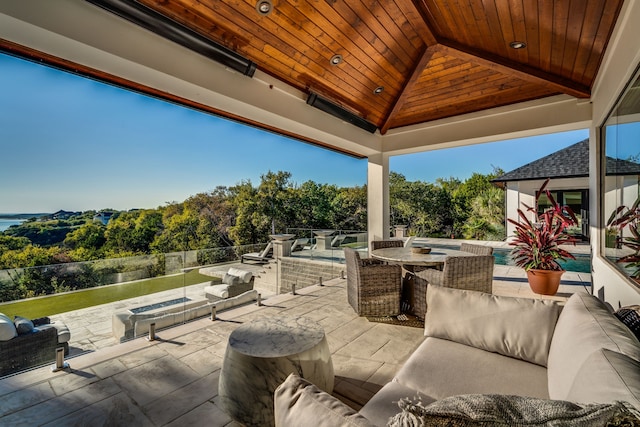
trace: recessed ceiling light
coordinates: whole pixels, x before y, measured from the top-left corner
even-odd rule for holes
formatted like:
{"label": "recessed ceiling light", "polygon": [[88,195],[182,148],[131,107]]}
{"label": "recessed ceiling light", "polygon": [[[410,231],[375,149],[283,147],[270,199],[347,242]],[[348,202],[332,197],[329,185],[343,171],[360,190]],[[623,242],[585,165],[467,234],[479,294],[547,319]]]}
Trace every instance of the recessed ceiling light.
{"label": "recessed ceiling light", "polygon": [[510,42],[509,46],[514,49],[521,49],[526,47],[526,43],[521,41],[514,41]]}
{"label": "recessed ceiling light", "polygon": [[330,58],[330,64],[335,66],[336,65],[340,64],[343,60],[343,59],[342,55],[338,54],[335,55]]}
{"label": "recessed ceiling light", "polygon": [[271,13],[273,9],[273,5],[271,1],[272,0],[259,0],[256,4],[256,9],[258,13],[265,16],[270,14]]}
{"label": "recessed ceiling light", "polygon": [[383,86],[379,86],[374,89],[373,93],[377,95],[381,94],[384,90],[384,88]]}

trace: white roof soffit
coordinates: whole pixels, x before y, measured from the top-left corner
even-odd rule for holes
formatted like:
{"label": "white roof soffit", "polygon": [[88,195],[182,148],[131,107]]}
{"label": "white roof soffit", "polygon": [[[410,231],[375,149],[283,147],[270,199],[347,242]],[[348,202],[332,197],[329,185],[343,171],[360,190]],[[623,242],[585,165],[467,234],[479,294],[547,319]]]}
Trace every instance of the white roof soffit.
{"label": "white roof soffit", "polygon": [[424,125],[392,130],[383,137],[383,150],[385,154],[392,155],[408,154],[423,151],[455,147],[573,130],[589,128],[591,124],[592,106],[588,100],[579,100],[566,94],[497,108],[431,122]]}
{"label": "white roof soffit", "polygon": [[4,2],[0,3],[0,38],[154,88],[248,119],[364,156],[379,153],[381,148],[380,133],[371,134],[306,104],[306,95],[259,71],[251,78],[229,70],[220,64],[150,32],[85,1],[71,0],[30,0]]}

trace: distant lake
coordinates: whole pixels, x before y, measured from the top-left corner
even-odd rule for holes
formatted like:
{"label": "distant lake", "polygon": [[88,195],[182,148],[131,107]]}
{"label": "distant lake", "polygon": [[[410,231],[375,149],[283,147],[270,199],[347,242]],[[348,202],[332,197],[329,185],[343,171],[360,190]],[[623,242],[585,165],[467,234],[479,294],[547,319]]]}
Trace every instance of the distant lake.
{"label": "distant lake", "polygon": [[1,232],[9,228],[10,226],[15,225],[20,225],[25,220],[15,219],[10,219],[0,218],[0,232]]}

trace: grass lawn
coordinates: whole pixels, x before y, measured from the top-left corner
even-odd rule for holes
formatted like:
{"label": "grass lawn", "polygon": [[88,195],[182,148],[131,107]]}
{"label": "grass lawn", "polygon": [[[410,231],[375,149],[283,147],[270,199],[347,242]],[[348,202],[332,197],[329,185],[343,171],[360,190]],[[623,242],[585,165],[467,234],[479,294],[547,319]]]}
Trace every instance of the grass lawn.
{"label": "grass lawn", "polygon": [[0,312],[12,318],[17,315],[32,319],[80,309],[168,290],[212,280],[221,280],[199,274],[197,269],[188,273],[154,278],[116,285],[110,285],[77,291],[4,303],[0,303]]}

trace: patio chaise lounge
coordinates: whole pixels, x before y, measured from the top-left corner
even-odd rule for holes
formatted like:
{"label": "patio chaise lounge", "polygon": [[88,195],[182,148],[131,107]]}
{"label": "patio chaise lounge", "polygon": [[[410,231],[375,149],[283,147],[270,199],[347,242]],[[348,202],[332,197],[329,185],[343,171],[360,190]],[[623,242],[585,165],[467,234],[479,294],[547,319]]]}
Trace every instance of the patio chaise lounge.
{"label": "patio chaise lounge", "polygon": [[504,297],[478,292],[429,285],[427,292],[428,309],[424,331],[425,338],[392,379],[357,412],[326,392],[293,374],[275,391],[275,426],[309,425],[324,426],[347,425],[370,426],[379,425],[606,425],[613,415],[629,417],[626,424],[620,419],[612,425],[636,425],[624,401],[640,411],[640,343],[630,330],[597,298],[583,292],[572,295],[562,310],[560,304],[546,300]]}
{"label": "patio chaise lounge", "polygon": [[291,252],[299,251],[303,250],[306,246],[310,244],[310,239],[308,238],[299,238],[293,241],[291,248]]}
{"label": "patio chaise lounge", "polygon": [[254,261],[262,263],[267,263],[272,259],[273,255],[273,243],[269,242],[263,251],[259,253],[249,253],[241,255],[241,263],[245,263],[245,260]]}
{"label": "patio chaise lounge", "polygon": [[252,272],[231,267],[223,276],[221,284],[209,285],[204,288],[206,298],[211,302],[229,298],[237,296],[245,292],[252,290],[254,286],[254,276]]}

